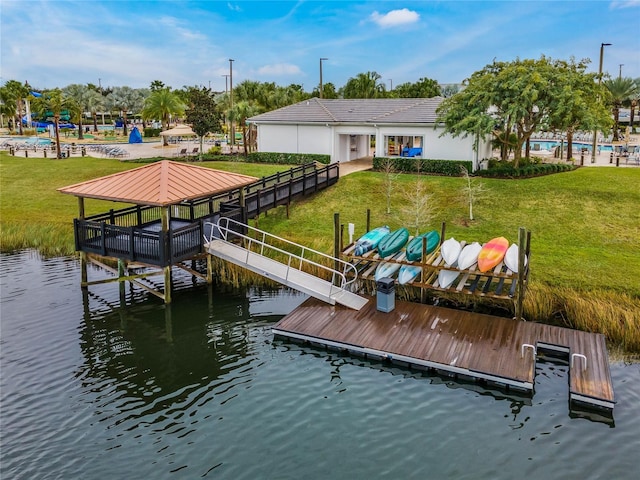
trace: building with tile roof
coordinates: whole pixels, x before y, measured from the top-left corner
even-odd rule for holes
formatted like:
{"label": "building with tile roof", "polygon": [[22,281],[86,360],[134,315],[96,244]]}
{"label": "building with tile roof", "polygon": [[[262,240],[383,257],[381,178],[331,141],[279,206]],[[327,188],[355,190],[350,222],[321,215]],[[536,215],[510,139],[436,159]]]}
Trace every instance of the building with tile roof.
{"label": "building with tile roof", "polygon": [[375,99],[325,99],[313,98],[269,112],[252,117],[246,120],[257,127],[257,151],[288,153],[313,153],[330,155],[332,162],[344,162],[374,155],[379,157],[406,156],[436,159],[473,161],[475,171],[483,159],[491,156],[490,142],[476,136],[468,136],[464,138],[454,138],[444,132],[443,127],[438,125],[436,110],[444,98],[427,98]]}

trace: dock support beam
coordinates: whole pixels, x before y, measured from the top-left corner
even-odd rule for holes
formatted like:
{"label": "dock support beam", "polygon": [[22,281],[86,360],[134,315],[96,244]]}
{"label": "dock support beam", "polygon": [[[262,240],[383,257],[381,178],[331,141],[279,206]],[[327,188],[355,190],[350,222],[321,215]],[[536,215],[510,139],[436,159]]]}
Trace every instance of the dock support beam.
{"label": "dock support beam", "polygon": [[170,304],[171,302],[171,266],[167,266],[163,268],[164,274],[164,282],[165,286],[164,299],[164,303],[166,304]]}

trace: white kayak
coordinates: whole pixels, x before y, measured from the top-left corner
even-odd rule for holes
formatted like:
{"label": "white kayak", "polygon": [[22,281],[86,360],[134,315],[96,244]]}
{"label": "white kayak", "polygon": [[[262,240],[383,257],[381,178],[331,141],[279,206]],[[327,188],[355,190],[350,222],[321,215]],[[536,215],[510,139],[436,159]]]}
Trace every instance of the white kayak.
{"label": "white kayak", "polygon": [[391,277],[395,272],[399,270],[402,265],[398,263],[386,262],[387,263],[382,263],[377,266],[375,273],[375,280],[377,281],[382,278]]}
{"label": "white kayak", "polygon": [[415,266],[403,265],[400,269],[398,276],[398,281],[400,285],[403,285],[411,282],[419,275],[421,271],[421,267]]}
{"label": "white kayak", "polygon": [[[517,244],[512,244],[507,250],[504,258],[504,262],[508,269],[515,273],[518,273],[519,268],[519,248]],[[524,260],[524,264],[527,265],[527,257],[525,256]]]}
{"label": "white kayak", "polygon": [[460,242],[456,240],[452,237],[442,243],[441,248],[441,254],[443,259],[448,266],[452,266],[458,259],[459,255],[461,251],[461,246]]}
{"label": "white kayak", "polygon": [[482,248],[482,247],[478,242],[474,242],[465,246],[461,251],[458,258],[458,267],[460,270],[464,270],[468,269],[477,262],[478,256]]}
{"label": "white kayak", "polygon": [[448,288],[456,279],[460,273],[459,271],[445,270],[441,270],[438,276],[438,280],[440,288]]}

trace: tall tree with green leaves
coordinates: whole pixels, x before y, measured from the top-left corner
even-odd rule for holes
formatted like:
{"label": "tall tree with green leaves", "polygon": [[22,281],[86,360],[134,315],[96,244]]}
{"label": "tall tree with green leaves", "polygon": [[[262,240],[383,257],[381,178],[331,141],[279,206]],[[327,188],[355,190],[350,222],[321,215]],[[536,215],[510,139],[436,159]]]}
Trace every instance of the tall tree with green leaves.
{"label": "tall tree with green leaves", "polygon": [[189,103],[185,113],[187,122],[191,125],[194,132],[198,135],[200,143],[199,154],[199,159],[202,160],[203,142],[204,137],[209,133],[220,131],[222,120],[222,115],[216,103],[214,95],[210,88],[202,87],[191,87],[188,93]]}
{"label": "tall tree with green leaves", "polygon": [[[146,99],[142,111],[142,119],[149,120],[155,119],[160,121],[166,129],[169,129],[169,124],[171,116],[183,116],[186,106],[182,101],[179,96],[168,88],[163,88],[152,92]],[[164,137],[165,146],[168,138]]]}
{"label": "tall tree with green leaves", "polygon": [[88,99],[90,91],[88,87],[82,84],[70,84],[62,89],[63,95],[68,99],[67,104],[70,110],[73,114],[73,119],[78,125],[78,139],[81,140],[84,138],[83,133],[83,119],[84,113],[88,108]]}
{"label": "tall tree with green leaves", "polygon": [[49,111],[53,113],[54,123],[54,134],[55,132],[57,159],[62,158],[62,154],[61,149],[59,133],[59,122],[62,111],[68,108],[68,102],[63,93],[59,88],[48,90],[43,92],[41,97],[35,99],[33,103],[34,107],[44,112]]}
{"label": "tall tree with green leaves", "polygon": [[247,124],[246,119],[252,117],[260,112],[260,108],[252,102],[244,101],[244,100],[234,104],[233,108],[229,112],[230,120],[242,126],[244,154],[246,157],[248,150],[250,151],[252,147],[248,134]]}
{"label": "tall tree with green leaves", "polygon": [[380,82],[382,76],[376,72],[367,72],[365,73],[360,73],[355,77],[350,78],[342,89],[342,96],[346,99],[361,99],[384,98],[386,97],[386,89],[384,84]]}
{"label": "tall tree with green leaves", "polygon": [[120,87],[114,87],[112,92],[108,97],[113,108],[122,113],[123,121],[123,133],[126,137],[128,134],[128,121],[127,117],[128,113],[142,110],[144,102],[144,92],[140,89],[136,89],[126,86],[122,86]]}
{"label": "tall tree with green leaves", "polygon": [[629,77],[616,77],[616,78],[605,80],[604,84],[610,93],[610,102],[614,119],[614,139],[615,141],[619,140],[619,116],[620,108],[636,94],[638,87],[633,79]]}
{"label": "tall tree with green leaves", "polygon": [[554,63],[556,79],[551,79],[550,87],[554,94],[550,97],[551,103],[548,116],[540,127],[546,130],[553,130],[566,132],[567,138],[567,159],[573,159],[572,143],[574,133],[578,130],[592,131],[596,130],[607,131],[611,125],[611,119],[606,103],[608,96],[606,89],[597,83],[595,73],[585,73],[589,61],[583,60],[576,63],[572,58],[569,62],[558,60]]}
{"label": "tall tree with green leaves", "polygon": [[430,98],[442,95],[441,94],[441,90],[437,81],[426,77],[418,79],[418,82],[413,83],[409,82],[398,85],[393,92],[395,97],[402,98]]}
{"label": "tall tree with green leaves", "polygon": [[30,88],[26,85],[16,80],[8,80],[2,88],[3,101],[7,104],[7,109],[9,110],[13,109],[12,115],[14,119],[14,124],[20,135],[23,135],[23,131],[22,118],[25,114],[25,100],[30,96]]}
{"label": "tall tree with green leaves", "polygon": [[[581,95],[580,91],[572,92],[572,75],[582,75],[584,61],[579,63],[554,60],[543,56],[537,60],[527,59],[523,60],[517,59],[511,62],[501,62],[495,61],[476,72],[464,82],[465,88],[457,94],[444,100],[438,108],[438,120],[445,125],[445,133],[449,133],[455,137],[471,135],[487,136],[491,135],[500,142],[510,142],[512,131],[516,136],[516,145],[514,149],[514,166],[519,165],[523,146],[534,132],[548,125],[548,121],[559,107],[558,98],[568,101],[575,101],[583,107],[574,97]],[[584,109],[577,108],[574,112],[582,122],[585,118]]]}

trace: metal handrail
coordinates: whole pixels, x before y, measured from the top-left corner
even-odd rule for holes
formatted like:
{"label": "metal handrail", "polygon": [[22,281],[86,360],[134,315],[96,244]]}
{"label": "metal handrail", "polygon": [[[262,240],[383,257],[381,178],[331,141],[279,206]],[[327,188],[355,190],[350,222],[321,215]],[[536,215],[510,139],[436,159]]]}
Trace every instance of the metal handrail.
{"label": "metal handrail", "polygon": [[[209,242],[215,239],[214,233],[216,228],[220,235],[226,242],[228,233],[244,239],[248,242],[245,263],[248,263],[249,255],[251,252],[251,246],[255,244],[260,248],[260,255],[264,255],[265,248],[288,256],[286,280],[291,268],[301,271],[304,264],[314,266],[332,273],[332,283],[335,282],[336,276],[340,279],[340,289],[343,290],[357,279],[357,270],[352,264],[323,253],[285,239],[242,223],[227,217],[220,217],[216,224],[209,222],[205,223],[212,226]],[[309,254],[320,256],[337,263],[343,267],[342,271],[337,270],[304,257]],[[268,239],[276,240],[290,246],[302,249],[299,255],[282,249],[268,243]],[[241,229],[245,228],[249,230],[257,233],[260,239],[254,238],[239,232],[230,228],[228,224],[235,224]],[[350,280],[347,280],[347,271],[354,277]],[[297,260],[297,267],[292,264],[292,260]]]}
{"label": "metal handrail", "polygon": [[535,345],[525,343],[521,345],[521,358],[524,358],[524,353],[525,349],[531,349],[533,353],[534,358],[534,360],[537,354],[537,351]]}
{"label": "metal handrail", "polygon": [[573,353],[571,356],[571,368],[573,368],[574,364],[574,360],[575,358],[579,358],[583,359],[584,363],[584,367],[583,370],[586,370],[587,368],[587,358],[585,355],[577,353]]}

